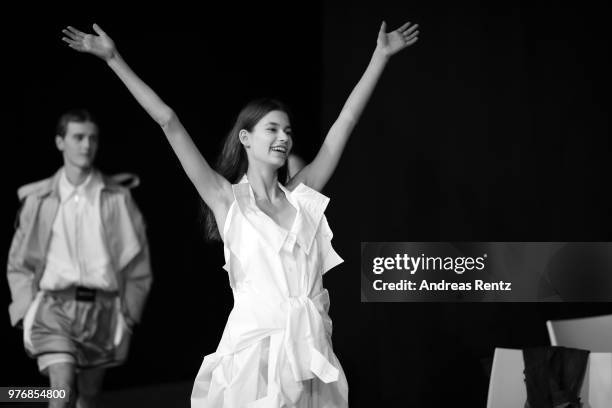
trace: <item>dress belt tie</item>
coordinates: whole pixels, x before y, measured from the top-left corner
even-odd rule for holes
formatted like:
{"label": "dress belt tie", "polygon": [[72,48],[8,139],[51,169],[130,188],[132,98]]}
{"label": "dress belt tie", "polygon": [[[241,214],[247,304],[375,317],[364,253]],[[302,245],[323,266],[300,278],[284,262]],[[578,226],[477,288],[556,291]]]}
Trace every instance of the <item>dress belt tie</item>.
{"label": "dress belt tie", "polygon": [[339,376],[339,371],[327,358],[322,352],[328,355],[325,327],[321,315],[314,302],[319,302],[327,292],[323,292],[312,299],[307,296],[289,297],[287,301],[288,309],[284,343],[290,368],[296,381],[301,381],[313,378],[313,373],[325,383],[337,381]]}

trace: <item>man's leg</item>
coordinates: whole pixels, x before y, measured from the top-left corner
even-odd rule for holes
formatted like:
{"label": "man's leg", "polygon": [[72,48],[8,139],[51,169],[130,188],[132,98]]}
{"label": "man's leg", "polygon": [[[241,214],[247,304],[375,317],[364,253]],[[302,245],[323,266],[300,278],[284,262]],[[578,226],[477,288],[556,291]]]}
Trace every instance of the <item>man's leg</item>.
{"label": "man's leg", "polygon": [[75,406],[74,404],[76,400],[75,391],[75,369],[74,364],[61,362],[53,364],[48,367],[48,372],[50,380],[50,386],[64,389],[69,396],[69,401],[59,400],[50,400],[49,407],[52,408],[71,408]]}
{"label": "man's leg", "polygon": [[104,368],[96,368],[92,369],[81,370],[77,375],[78,393],[77,408],[93,408],[97,407],[98,398],[101,391],[105,370]]}

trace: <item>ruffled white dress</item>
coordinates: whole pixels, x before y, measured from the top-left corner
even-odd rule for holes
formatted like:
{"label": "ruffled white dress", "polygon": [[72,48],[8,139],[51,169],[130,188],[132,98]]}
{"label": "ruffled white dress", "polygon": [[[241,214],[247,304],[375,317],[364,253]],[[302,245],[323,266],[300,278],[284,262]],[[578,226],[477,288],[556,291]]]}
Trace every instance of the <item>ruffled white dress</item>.
{"label": "ruffled white dress", "polygon": [[301,183],[292,193],[280,185],[288,200],[296,210],[296,217],[290,231],[283,229],[257,207],[252,189],[245,175],[239,184],[233,185],[235,199],[229,210],[223,230],[225,265],[233,292],[234,304],[219,345],[215,353],[206,356],[195,380],[191,398],[191,406],[199,408],[333,408],[348,406],[348,385],[342,368],[332,349],[331,341],[332,323],[328,315],[329,297],[322,284],[322,275],[343,261],[331,246],[332,233],[323,213],[330,199]]}

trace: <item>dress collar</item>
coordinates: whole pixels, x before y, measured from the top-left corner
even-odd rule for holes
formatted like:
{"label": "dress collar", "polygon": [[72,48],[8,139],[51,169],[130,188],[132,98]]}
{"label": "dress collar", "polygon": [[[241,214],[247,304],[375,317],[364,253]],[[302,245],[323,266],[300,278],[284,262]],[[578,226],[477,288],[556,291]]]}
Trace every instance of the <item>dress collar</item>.
{"label": "dress collar", "polygon": [[295,242],[309,255],[320,222],[329,199],[323,195],[302,184],[298,185],[294,191],[290,191],[279,183],[279,187],[285,194],[289,202],[297,211],[295,220],[290,231],[286,230],[281,227],[257,207],[253,191],[245,173],[238,184],[233,185],[235,197],[240,211],[247,220],[258,232],[262,236],[264,241],[278,253],[287,242],[291,247]]}

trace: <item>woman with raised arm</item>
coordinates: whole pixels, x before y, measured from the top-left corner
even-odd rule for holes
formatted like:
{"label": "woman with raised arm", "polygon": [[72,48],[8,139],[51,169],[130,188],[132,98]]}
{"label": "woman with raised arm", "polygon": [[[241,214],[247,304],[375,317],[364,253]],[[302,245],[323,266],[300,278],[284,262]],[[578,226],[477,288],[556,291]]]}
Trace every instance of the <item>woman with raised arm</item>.
{"label": "woman with raised arm", "polygon": [[367,69],[350,95],[314,160],[290,178],[287,177],[287,158],[292,148],[292,132],[288,109],[280,102],[268,99],[254,100],[243,108],[227,137],[216,171],[207,163],[174,112],[129,67],[119,54],[111,38],[97,25],[92,25],[96,34],[86,34],[72,27],[63,30],[65,42],[73,49],[98,56],[108,64],[151,117],[160,125],[186,173],[209,209],[208,226],[209,237],[222,239],[227,270],[234,297],[234,304],[217,351],[205,357],[195,381],[192,396],[192,407],[348,407],[348,387],[344,373],[331,345],[331,321],[328,315],[329,297],[322,284],[322,275],[343,261],[331,246],[332,233],[323,213],[330,199],[319,193],[333,173],[346,143],[390,57],[417,41],[417,25],[406,24],[387,34],[384,21],[378,34],[377,45]]}

